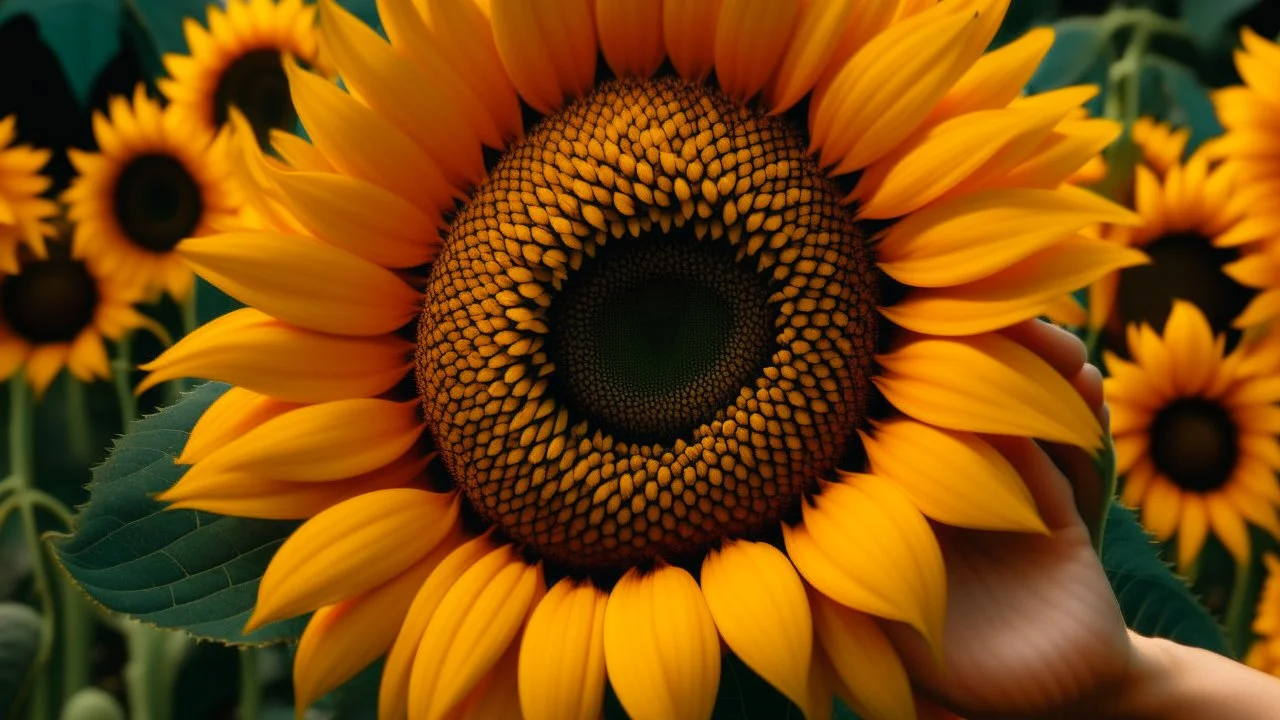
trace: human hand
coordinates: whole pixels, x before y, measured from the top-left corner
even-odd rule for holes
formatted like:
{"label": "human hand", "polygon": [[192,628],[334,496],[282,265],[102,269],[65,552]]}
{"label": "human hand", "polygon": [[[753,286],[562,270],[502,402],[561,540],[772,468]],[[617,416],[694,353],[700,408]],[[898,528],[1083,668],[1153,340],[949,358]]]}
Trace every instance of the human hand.
{"label": "human hand", "polygon": [[[1088,455],[1079,449],[1039,444],[1023,438],[989,437],[989,441],[1015,466],[1025,481],[1051,533],[1047,537],[936,527],[946,563],[949,597],[941,668],[921,638],[905,625],[888,628],[919,693],[966,718],[1003,718],[1100,717],[1113,704],[1129,671],[1133,652],[1120,610],[1076,505],[1072,487],[1097,488],[1101,482]],[[1100,372],[1085,363],[1084,345],[1070,334],[1034,320],[1007,333],[1045,359],[1071,382],[1107,426]]]}

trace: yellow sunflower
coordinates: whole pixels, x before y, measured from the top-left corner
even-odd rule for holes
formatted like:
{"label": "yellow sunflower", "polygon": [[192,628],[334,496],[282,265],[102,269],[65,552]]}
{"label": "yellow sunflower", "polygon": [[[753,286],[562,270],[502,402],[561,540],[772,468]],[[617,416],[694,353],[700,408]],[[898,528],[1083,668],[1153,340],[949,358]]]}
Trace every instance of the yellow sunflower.
{"label": "yellow sunflower", "polygon": [[[1212,150],[1236,166],[1241,182],[1251,185],[1255,183],[1273,186],[1280,182],[1280,129],[1275,122],[1276,113],[1280,111],[1280,46],[1246,27],[1241,32],[1243,48],[1235,51],[1235,65],[1245,85],[1228,87],[1215,91],[1212,97],[1218,117],[1226,132],[1212,142]],[[1268,221],[1271,236],[1280,236],[1280,211],[1268,202],[1267,211],[1261,217]]]}
{"label": "yellow sunflower", "polygon": [[40,196],[51,186],[52,181],[40,172],[50,158],[49,151],[14,144],[16,136],[16,116],[0,117],[0,272],[13,274],[18,268],[19,249],[24,246],[37,256],[42,257],[46,255],[44,239],[55,231],[48,220],[57,213],[56,204]]}
{"label": "yellow sunflower", "polygon": [[1269,553],[1262,560],[1267,573],[1251,630],[1258,638],[1244,658],[1246,664],[1261,671],[1280,677],[1280,557]]}
{"label": "yellow sunflower", "polygon": [[189,295],[194,275],[172,249],[183,238],[207,234],[219,223],[227,224],[239,208],[238,189],[231,181],[225,158],[226,136],[216,137],[189,123],[171,109],[164,109],[139,86],[131,102],[125,97],[112,97],[108,115],[95,113],[93,123],[98,152],[67,151],[78,175],[64,195],[70,217],[76,224],[72,249],[75,257],[96,256],[105,271],[148,294],[163,290],[178,301]]}
{"label": "yellow sunflower", "polygon": [[1066,379],[1004,329],[1035,317],[1060,294],[1141,259],[1139,252],[1076,234],[1096,222],[1125,222],[1131,213],[1063,182],[1119,132],[1115,124],[1072,115],[1094,92],[1083,87],[1022,99],[1019,92],[1053,41],[1043,29],[983,57],[1009,3],[1005,0],[809,3],[757,0],[378,3],[389,42],[328,0],[320,2],[321,30],[348,91],[288,63],[291,93],[311,141],[276,136],[277,159],[264,158],[238,118],[236,160],[262,228],[184,241],[177,250],[206,279],[251,306],[203,326],[148,366],[147,386],[179,375],[221,379],[235,386],[204,415],[179,461],[192,467],[163,497],[175,506],[269,518],[309,518],[280,548],[263,578],[251,627],[314,610],[294,662],[297,701],[302,708],[385,652],[379,716],[597,718],[608,682],[632,718],[709,718],[721,675],[721,642],[813,718],[828,717],[837,693],[868,718],[913,718],[911,686],[879,622],[903,621],[939,648],[947,604],[943,560],[929,521],[993,530],[1045,532],[1030,496],[1013,466],[982,437],[990,433],[1100,447],[1101,427]]}
{"label": "yellow sunflower", "polygon": [[26,379],[39,397],[65,366],[78,380],[88,382],[111,377],[104,339],[116,340],[147,322],[131,305],[137,298],[131,287],[106,272],[96,258],[72,259],[68,242],[63,238],[48,245],[47,257],[38,257],[24,248],[19,254],[16,272],[0,272],[0,380],[6,380],[25,367]]}
{"label": "yellow sunflower", "polygon": [[248,118],[260,142],[265,144],[271,128],[294,130],[296,119],[282,62],[285,56],[291,56],[313,66],[324,67],[317,30],[315,8],[298,0],[229,0],[225,10],[212,3],[208,7],[208,29],[190,17],[185,20],[184,28],[189,54],[166,54],[163,60],[170,77],[158,80],[159,88],[175,108],[211,134],[229,120],[231,108],[237,108]]}
{"label": "yellow sunflower", "polygon": [[1131,227],[1105,226],[1096,232],[1111,242],[1141,249],[1150,257],[1151,263],[1114,272],[1094,284],[1089,291],[1089,327],[1106,330],[1112,346],[1123,347],[1126,327],[1131,323],[1147,323],[1160,331],[1176,299],[1189,300],[1204,312],[1215,331],[1254,326],[1267,319],[1264,309],[1249,303],[1271,284],[1270,264],[1264,256],[1265,238],[1257,234],[1254,219],[1260,204],[1241,194],[1232,169],[1214,161],[1207,152],[1194,152],[1184,163],[1181,158],[1188,134],[1144,118],[1134,125],[1133,138],[1142,152],[1142,161],[1135,168],[1132,202],[1143,223]]}
{"label": "yellow sunflower", "polygon": [[1141,509],[1143,524],[1162,542],[1176,533],[1178,565],[1185,569],[1197,556],[1210,529],[1239,562],[1247,561],[1250,552],[1246,521],[1280,538],[1275,506],[1280,505],[1280,488],[1275,475],[1280,466],[1280,409],[1274,405],[1280,397],[1280,376],[1276,371],[1278,347],[1273,343],[1238,348],[1224,357],[1225,339],[1214,334],[1203,312],[1186,301],[1175,301],[1162,337],[1149,324],[1131,325],[1128,330],[1129,362],[1108,351],[1104,356],[1109,374],[1104,383],[1111,414],[1118,473],[1125,475],[1120,496],[1124,503]]}

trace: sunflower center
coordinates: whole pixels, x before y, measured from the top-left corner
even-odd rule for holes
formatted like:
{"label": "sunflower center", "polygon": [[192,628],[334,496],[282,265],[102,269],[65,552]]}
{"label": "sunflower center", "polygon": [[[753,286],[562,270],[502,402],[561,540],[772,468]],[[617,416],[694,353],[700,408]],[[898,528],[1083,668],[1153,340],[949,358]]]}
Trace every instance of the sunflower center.
{"label": "sunflower center", "polygon": [[292,103],[286,74],[283,67],[281,53],[273,48],[248,52],[231,63],[221,75],[215,91],[213,105],[215,126],[222,127],[228,120],[233,106],[243,113],[253,129],[260,145],[266,148],[271,128],[293,130],[297,119]]}
{"label": "sunflower center", "polygon": [[773,312],[768,308],[769,284],[752,268],[735,261],[728,243],[701,244],[683,232],[606,245],[595,259],[585,262],[555,297],[548,314],[548,360],[560,370],[556,389],[573,411],[597,425],[636,440],[671,441],[689,429],[713,419],[717,410],[731,403],[741,387],[750,381],[773,353]]}
{"label": "sunflower center", "polygon": [[1227,483],[1236,464],[1237,452],[1237,429],[1228,411],[1219,404],[1200,398],[1182,398],[1171,403],[1156,414],[1150,429],[1150,439],[1154,463],[1159,471],[1184,490],[1195,492],[1207,492],[1220,488]]}
{"label": "sunflower center", "polygon": [[866,234],[839,201],[840,193],[807,156],[808,137],[784,121],[745,109],[715,89],[666,79],[611,81],[545,119],[506,152],[454,220],[429,278],[418,330],[417,379],[427,423],[444,463],[475,515],[544,560],[572,572],[614,571],[661,557],[674,562],[698,557],[725,538],[765,535],[838,460],[866,412],[876,338],[878,289]]}
{"label": "sunflower center", "polygon": [[1225,332],[1251,299],[1253,291],[1238,283],[1222,271],[1223,266],[1239,258],[1236,249],[1214,247],[1209,239],[1195,233],[1180,233],[1161,236],[1142,248],[1151,258],[1151,264],[1124,269],[1120,274],[1117,299],[1120,339],[1124,327],[1131,323],[1144,322],[1161,332],[1176,299],[1187,300],[1202,310],[1215,332]]}
{"label": "sunflower center", "polygon": [[191,235],[199,225],[203,212],[203,202],[199,185],[184,164],[175,158],[167,155],[152,154],[135,157],[123,168],[117,180],[114,195],[115,213],[123,234],[138,246],[156,253],[168,252],[181,240]]}
{"label": "sunflower center", "polygon": [[26,261],[17,274],[4,279],[0,287],[0,311],[9,327],[20,336],[32,343],[54,343],[71,341],[91,322],[99,299],[96,282],[82,262],[63,259]]}

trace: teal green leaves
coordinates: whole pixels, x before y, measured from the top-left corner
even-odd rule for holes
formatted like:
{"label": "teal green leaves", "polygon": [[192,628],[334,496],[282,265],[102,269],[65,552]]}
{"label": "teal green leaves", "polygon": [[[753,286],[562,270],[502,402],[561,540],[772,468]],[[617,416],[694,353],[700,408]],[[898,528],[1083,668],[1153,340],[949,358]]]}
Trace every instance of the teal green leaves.
{"label": "teal green leaves", "polygon": [[38,26],[40,35],[57,56],[78,101],[86,105],[93,83],[105,65],[119,51],[119,37],[117,30],[122,20],[122,8],[119,0],[7,0],[0,4],[0,25],[20,14],[30,14]]}
{"label": "teal green leaves", "polygon": [[173,406],[133,424],[127,435],[117,440],[108,461],[94,470],[89,504],[81,516],[76,534],[55,542],[57,554],[69,574],[97,602],[109,609],[161,627],[183,629],[198,637],[230,643],[264,643],[295,637],[302,628],[299,621],[272,624],[246,636],[240,632],[256,600],[258,583],[270,559],[297,523],[236,518],[185,510],[167,510],[151,496],[173,485],[186,470],[174,463],[193,426],[208,405],[228,389],[226,385],[211,383],[199,387]]}
{"label": "teal green leaves", "polygon": [[1103,565],[1128,626],[1143,635],[1168,638],[1180,643],[1199,647],[1223,654],[1228,654],[1225,640],[1220,626],[1193,595],[1183,580],[1172,573],[1168,565],[1159,558],[1153,539],[1142,529],[1133,513],[1113,502],[1108,517],[1101,555]]}

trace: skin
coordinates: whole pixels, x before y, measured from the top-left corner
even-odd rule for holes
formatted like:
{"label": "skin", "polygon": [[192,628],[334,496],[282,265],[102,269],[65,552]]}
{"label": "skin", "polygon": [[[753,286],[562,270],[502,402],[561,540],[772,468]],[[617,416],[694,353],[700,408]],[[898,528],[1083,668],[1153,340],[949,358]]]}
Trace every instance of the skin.
{"label": "skin", "polygon": [[[1096,486],[1098,479],[1088,456],[1079,449],[1040,444],[1020,438],[990,437],[990,441],[1020,470],[1051,532],[1049,536],[1029,536],[1011,544],[1005,534],[937,527],[948,571],[949,598],[943,661],[940,665],[915,631],[898,624],[887,628],[920,695],[970,720],[989,718],[1133,718],[1245,720],[1280,717],[1280,680],[1209,652],[1128,632],[1076,504],[1072,487]],[[1006,332],[1041,356],[1073,384],[1107,427],[1100,371],[1085,362],[1084,346],[1071,334],[1035,320]]]}

